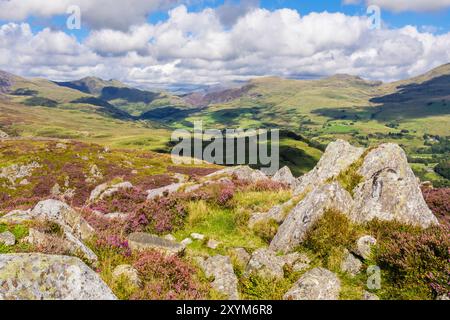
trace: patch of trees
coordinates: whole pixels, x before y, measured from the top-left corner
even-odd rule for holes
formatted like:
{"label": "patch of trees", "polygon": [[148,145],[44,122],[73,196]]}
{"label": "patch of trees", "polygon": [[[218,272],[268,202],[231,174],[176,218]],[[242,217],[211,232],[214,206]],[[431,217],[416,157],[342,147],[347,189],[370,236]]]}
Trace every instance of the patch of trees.
{"label": "patch of trees", "polygon": [[16,90],[12,92],[11,91],[11,95],[20,96],[34,96],[38,94],[38,91],[24,88],[20,88]]}
{"label": "patch of trees", "polygon": [[434,168],[435,172],[442,176],[443,177],[450,180],[450,160],[446,160],[442,161]]}

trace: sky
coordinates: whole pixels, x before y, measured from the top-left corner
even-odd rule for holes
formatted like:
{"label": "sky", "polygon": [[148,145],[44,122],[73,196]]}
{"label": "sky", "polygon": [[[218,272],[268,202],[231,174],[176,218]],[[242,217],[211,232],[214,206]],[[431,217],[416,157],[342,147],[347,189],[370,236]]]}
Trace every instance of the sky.
{"label": "sky", "polygon": [[274,76],[289,78],[318,78],[340,73],[358,75],[371,80],[393,81],[418,75],[442,64],[450,62],[450,0],[174,0],[0,0],[0,69],[22,76],[47,78],[54,80],[73,80],[88,76],[115,79],[143,88],[174,88],[185,85],[207,86],[246,81],[255,77]]}

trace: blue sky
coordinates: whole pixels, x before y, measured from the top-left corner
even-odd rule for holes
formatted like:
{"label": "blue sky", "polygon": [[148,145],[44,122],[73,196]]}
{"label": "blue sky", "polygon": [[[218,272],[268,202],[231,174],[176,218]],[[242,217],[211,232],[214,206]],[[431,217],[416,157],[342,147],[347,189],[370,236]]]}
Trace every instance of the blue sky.
{"label": "blue sky", "polygon": [[[0,0],[0,68],[24,76],[43,77],[55,80],[68,80],[89,76],[113,78],[142,87],[170,87],[182,84],[213,85],[247,80],[263,76],[276,76],[288,78],[326,77],[338,73],[357,75],[373,80],[392,81],[416,76],[442,64],[450,62],[450,0],[217,0],[136,0],[120,1],[108,6],[104,0],[36,0],[25,2],[21,0]],[[74,4],[81,9],[81,30],[66,29],[67,8]],[[367,5],[377,4],[381,11],[382,27],[373,31],[368,24]]]}

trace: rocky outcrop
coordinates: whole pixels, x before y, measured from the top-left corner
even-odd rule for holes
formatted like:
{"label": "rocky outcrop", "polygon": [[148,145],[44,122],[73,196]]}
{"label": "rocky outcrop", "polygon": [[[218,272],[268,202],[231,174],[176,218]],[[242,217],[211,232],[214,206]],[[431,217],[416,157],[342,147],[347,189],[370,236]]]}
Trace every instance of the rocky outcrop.
{"label": "rocky outcrop", "polygon": [[239,166],[235,167],[231,167],[220,170],[213,173],[207,176],[207,178],[208,178],[225,175],[231,176],[235,176],[236,178],[240,180],[244,180],[248,181],[255,182],[268,179],[268,177],[262,171],[253,169],[248,166]]}
{"label": "rocky outcrop", "polygon": [[338,300],[341,286],[340,281],[336,275],[327,269],[321,268],[316,268],[305,273],[283,297],[286,300]]}
{"label": "rocky outcrop", "polygon": [[146,233],[137,232],[129,235],[128,238],[128,243],[131,250],[136,251],[154,249],[166,253],[172,254],[176,254],[180,252],[184,249],[184,246],[180,244],[170,240]]}
{"label": "rocky outcrop", "polygon": [[432,213],[428,207],[422,195],[419,184],[412,170],[408,164],[406,154],[398,145],[389,143],[381,145],[370,151],[365,157],[361,167],[359,168],[358,173],[362,178],[362,182],[355,188],[354,193],[355,205],[351,213],[352,220],[360,223],[373,220],[375,218],[382,220],[395,220],[407,224],[419,226],[426,228],[431,225],[438,224],[438,220]]}
{"label": "rocky outcrop", "polygon": [[287,208],[293,205],[293,201],[292,199],[283,204],[275,206],[265,213],[255,213],[251,215],[248,224],[249,227],[252,228],[257,224],[260,223],[266,223],[272,220],[279,224],[283,222],[286,217],[287,212],[285,212]]}
{"label": "rocky outcrop", "polygon": [[285,166],[277,171],[273,177],[270,179],[273,181],[281,183],[290,186],[295,186],[297,182],[297,180],[293,175],[289,167]]}
{"label": "rocky outcrop", "polygon": [[305,268],[309,265],[310,261],[307,256],[301,254],[296,252],[291,254],[285,255],[279,255],[275,252],[269,249],[264,248],[256,250],[252,255],[251,258],[246,267],[245,271],[245,275],[249,275],[254,273],[264,277],[273,278],[284,278],[284,269],[285,265],[288,265],[299,271],[302,269],[299,267]]}
{"label": "rocky outcrop", "polygon": [[339,212],[346,213],[350,212],[353,201],[350,194],[337,183],[330,183],[316,189],[307,195],[290,213],[278,230],[270,245],[270,249],[274,251],[281,251],[286,253],[292,250],[303,241],[307,231],[327,210],[335,210]]}
{"label": "rocky outcrop", "polygon": [[54,222],[58,224],[78,238],[82,240],[86,240],[92,237],[95,233],[94,229],[89,225],[79,213],[63,202],[56,200],[50,199],[39,202],[31,211],[30,215],[35,218]]}
{"label": "rocky outcrop", "polygon": [[295,190],[295,194],[300,195],[308,192],[332,179],[337,177],[340,173],[344,171],[360,158],[364,151],[363,148],[354,147],[347,142],[342,140],[338,140],[329,144],[326,149],[320,160],[314,169],[298,179],[297,186]]}
{"label": "rocky outcrop", "polygon": [[133,188],[133,185],[129,182],[123,182],[115,184],[105,183],[98,186],[92,191],[89,198],[89,202],[95,202],[96,200],[100,200],[111,196],[115,193],[122,189],[129,189]]}
{"label": "rocky outcrop", "polygon": [[200,258],[199,263],[208,278],[213,277],[212,287],[220,293],[224,294],[228,299],[233,300],[239,300],[238,287],[238,280],[235,274],[229,257],[220,255],[216,255],[205,260]]}
{"label": "rocky outcrop", "polygon": [[39,168],[42,166],[40,164],[36,162],[32,162],[32,163],[24,165],[13,164],[13,165],[6,167],[2,168],[0,172],[0,179],[3,179],[2,178],[7,180],[11,186],[15,186],[16,185],[16,181],[25,178],[30,177],[35,169]]}
{"label": "rocky outcrop", "polygon": [[0,256],[0,299],[46,300],[116,300],[115,296],[108,286],[104,283],[98,275],[80,260],[77,258],[64,256],[35,254],[4,254]]}
{"label": "rocky outcrop", "polygon": [[167,186],[155,189],[147,190],[147,200],[151,200],[157,198],[157,197],[168,196],[168,195],[176,192],[179,191],[184,184],[182,183],[176,183]]}

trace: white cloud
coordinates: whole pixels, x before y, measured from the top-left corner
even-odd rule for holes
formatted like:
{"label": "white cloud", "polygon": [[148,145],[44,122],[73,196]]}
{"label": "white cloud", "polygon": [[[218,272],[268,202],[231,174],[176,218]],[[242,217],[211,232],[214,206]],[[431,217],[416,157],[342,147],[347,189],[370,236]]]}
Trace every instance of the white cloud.
{"label": "white cloud", "polygon": [[[425,11],[435,11],[445,9],[450,7],[450,0],[365,0],[366,5],[377,5],[385,9],[397,12],[408,11],[416,11],[420,12]],[[363,2],[360,0],[344,0],[344,4],[357,4]]]}
{"label": "white cloud", "polygon": [[22,75],[47,77],[56,80],[72,79],[90,75],[117,79],[141,86],[169,85],[178,83],[211,84],[236,80],[246,80],[257,76],[276,75],[290,77],[317,75],[322,76],[338,73],[348,73],[372,79],[394,80],[419,74],[439,65],[450,61],[450,34],[435,35],[412,26],[395,29],[370,30],[367,25],[366,17],[347,16],[341,13],[312,13],[302,17],[296,10],[284,9],[273,11],[253,9],[246,12],[231,26],[223,24],[221,15],[215,10],[209,8],[199,12],[190,12],[182,5],[170,11],[168,20],[154,25],[145,22],[131,27],[126,31],[103,29],[94,31],[82,42],[64,33],[47,29],[33,34],[28,24],[8,23],[0,27],[0,68]]}

